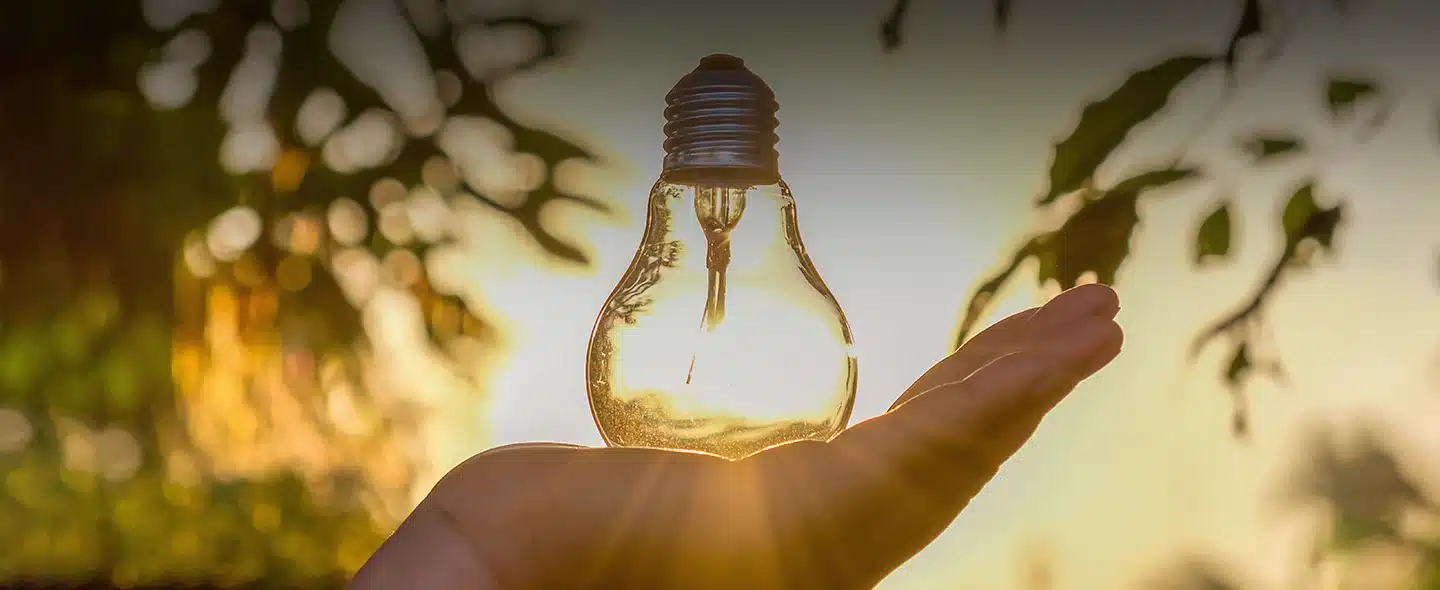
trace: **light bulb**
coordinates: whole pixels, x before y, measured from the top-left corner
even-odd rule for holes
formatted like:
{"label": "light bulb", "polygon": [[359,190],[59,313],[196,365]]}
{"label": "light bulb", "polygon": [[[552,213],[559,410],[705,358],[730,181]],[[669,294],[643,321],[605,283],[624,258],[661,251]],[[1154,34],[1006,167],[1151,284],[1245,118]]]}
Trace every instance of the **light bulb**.
{"label": "light bulb", "polygon": [[851,332],[842,309],[814,267],[800,238],[795,201],[778,171],[776,103],[770,88],[735,56],[710,55],[667,94],[665,157],[662,175],[651,191],[643,237],[631,264],[603,306],[589,341],[586,373],[589,402],[602,437],[610,446],[647,447],[702,452],[736,460],[775,445],[801,440],[829,440],[845,428],[853,408],[857,371]]}

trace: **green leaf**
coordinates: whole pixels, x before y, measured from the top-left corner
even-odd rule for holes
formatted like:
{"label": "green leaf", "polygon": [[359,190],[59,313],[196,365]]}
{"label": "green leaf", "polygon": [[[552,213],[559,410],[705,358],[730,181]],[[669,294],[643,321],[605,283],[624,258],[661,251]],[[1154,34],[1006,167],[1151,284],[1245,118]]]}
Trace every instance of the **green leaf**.
{"label": "green leaf", "polygon": [[1085,272],[1095,272],[1097,283],[1114,284],[1118,270],[1129,256],[1131,236],[1139,220],[1137,208],[1138,193],[1112,190],[1099,199],[1089,202],[1067,220],[1055,234],[1050,246],[1050,255],[1054,256],[1054,277],[1063,289],[1074,287]]}
{"label": "green leaf", "polygon": [[1313,240],[1319,244],[1325,251],[1333,250],[1335,232],[1343,220],[1344,208],[1343,203],[1330,208],[1322,209],[1312,215],[1305,225],[1303,238]]}
{"label": "green leaf", "polygon": [[1300,238],[1305,225],[1311,216],[1319,210],[1314,198],[1314,183],[1311,181],[1306,183],[1296,190],[1286,203],[1282,217],[1282,224],[1287,241],[1293,243]]}
{"label": "green leaf", "polygon": [[1329,79],[1326,86],[1326,100],[1327,108],[1332,117],[1339,117],[1348,114],[1360,100],[1370,97],[1378,92],[1378,85],[1372,80],[1357,78],[1337,77]]}
{"label": "green leaf", "polygon": [[1058,279],[1057,257],[1053,251],[1047,250],[1037,254],[1036,257],[1038,263],[1037,276],[1037,286],[1042,287],[1052,279]]}
{"label": "green leaf", "polygon": [[1139,173],[1117,183],[1110,191],[1117,193],[1142,193],[1147,190],[1161,187],[1192,178],[1199,175],[1199,169],[1184,167],[1172,167]]}
{"label": "green leaf", "polygon": [[1230,210],[1230,202],[1222,203],[1211,213],[1202,222],[1196,234],[1194,262],[1198,265],[1204,265],[1213,260],[1227,258],[1230,252],[1232,240],[1232,226]]}
{"label": "green leaf", "polygon": [[1169,58],[1149,68],[1132,73],[1111,95],[1084,107],[1076,127],[1067,137],[1056,144],[1049,172],[1049,187],[1038,201],[1039,205],[1049,204],[1063,195],[1080,188],[1122,143],[1134,128],[1151,118],[1166,106],[1173,91],[1194,73],[1215,61],[1212,57],[1184,55]]}
{"label": "green leaf", "polygon": [[1248,38],[1263,32],[1263,16],[1259,0],[1244,0],[1241,17],[1236,27],[1228,41],[1226,51],[1223,59],[1228,75],[1233,85],[1238,56],[1239,46]]}
{"label": "green leaf", "polygon": [[1312,180],[1296,190],[1287,203],[1282,218],[1282,223],[1288,244],[1294,246],[1305,240],[1312,240],[1328,251],[1332,249],[1335,233],[1344,217],[1344,204],[1340,203],[1328,208],[1321,208],[1316,202],[1314,196],[1314,185]]}
{"label": "green leaf", "polygon": [[1262,163],[1279,156],[1293,153],[1301,150],[1303,143],[1297,138],[1286,135],[1259,134],[1241,142],[1241,148],[1251,156],[1255,163]]}

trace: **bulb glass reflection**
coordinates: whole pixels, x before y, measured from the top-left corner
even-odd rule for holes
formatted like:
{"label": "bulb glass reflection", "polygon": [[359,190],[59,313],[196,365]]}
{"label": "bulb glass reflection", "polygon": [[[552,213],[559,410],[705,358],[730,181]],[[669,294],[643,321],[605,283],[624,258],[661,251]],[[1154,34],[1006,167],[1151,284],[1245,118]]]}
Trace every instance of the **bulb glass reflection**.
{"label": "bulb glass reflection", "polygon": [[810,260],[800,235],[795,201],[784,181],[758,186],[730,183],[662,181],[651,190],[643,239],[632,262],[601,310],[588,345],[586,377],[589,401],[600,432],[608,445],[696,451],[737,459],[775,445],[800,440],[828,440],[845,428],[853,408],[857,371],[851,332],[842,310]]}

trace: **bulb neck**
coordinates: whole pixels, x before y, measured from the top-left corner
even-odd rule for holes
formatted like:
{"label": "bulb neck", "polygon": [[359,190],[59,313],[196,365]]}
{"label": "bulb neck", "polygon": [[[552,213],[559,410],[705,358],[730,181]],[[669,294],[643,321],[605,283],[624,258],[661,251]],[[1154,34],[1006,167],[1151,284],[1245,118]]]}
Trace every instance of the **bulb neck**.
{"label": "bulb neck", "polygon": [[772,91],[761,78],[746,68],[740,58],[716,53],[702,59],[697,67],[678,82],[666,97],[663,181],[681,184],[708,184],[720,186],[748,186],[773,184],[779,181],[777,141],[778,105]]}

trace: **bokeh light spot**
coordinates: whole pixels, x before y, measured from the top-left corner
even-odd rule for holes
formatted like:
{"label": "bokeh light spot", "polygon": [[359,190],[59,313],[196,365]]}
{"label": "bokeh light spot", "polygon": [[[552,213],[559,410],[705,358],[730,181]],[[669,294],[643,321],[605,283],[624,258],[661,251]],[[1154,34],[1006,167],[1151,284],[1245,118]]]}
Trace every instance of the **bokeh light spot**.
{"label": "bokeh light spot", "polygon": [[252,245],[260,236],[263,230],[262,219],[254,209],[244,206],[236,206],[216,217],[211,223],[206,242],[211,255],[222,261],[230,261],[235,259]]}

